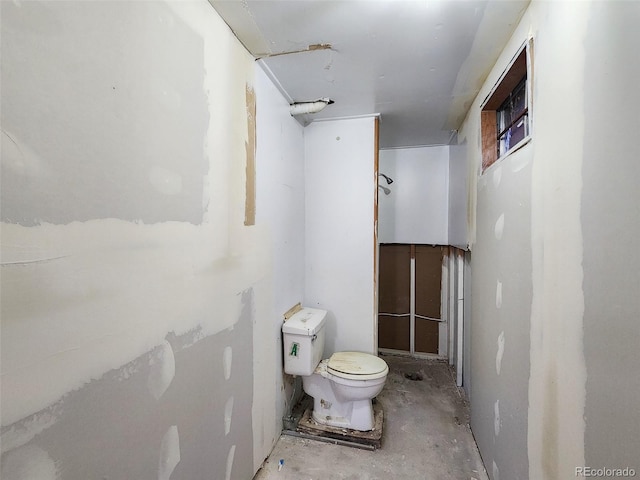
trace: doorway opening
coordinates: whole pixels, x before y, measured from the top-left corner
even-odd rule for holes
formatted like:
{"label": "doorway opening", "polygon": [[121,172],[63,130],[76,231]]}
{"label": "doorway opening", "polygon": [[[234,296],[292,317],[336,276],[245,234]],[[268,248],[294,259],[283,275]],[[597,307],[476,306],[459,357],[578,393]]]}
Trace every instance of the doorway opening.
{"label": "doorway opening", "polygon": [[450,246],[414,244],[381,244],[379,252],[378,331],[378,348],[381,353],[403,355],[416,357],[448,359],[450,364],[456,364],[458,385],[462,385],[462,372],[464,292],[464,251]]}

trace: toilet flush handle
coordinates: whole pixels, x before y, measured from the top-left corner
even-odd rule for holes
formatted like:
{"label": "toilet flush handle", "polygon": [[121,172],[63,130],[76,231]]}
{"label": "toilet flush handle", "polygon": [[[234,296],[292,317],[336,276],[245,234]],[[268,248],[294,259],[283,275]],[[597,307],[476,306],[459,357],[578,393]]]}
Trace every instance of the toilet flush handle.
{"label": "toilet flush handle", "polygon": [[317,335],[315,333],[313,336],[312,334],[311,341],[313,342],[317,339]]}

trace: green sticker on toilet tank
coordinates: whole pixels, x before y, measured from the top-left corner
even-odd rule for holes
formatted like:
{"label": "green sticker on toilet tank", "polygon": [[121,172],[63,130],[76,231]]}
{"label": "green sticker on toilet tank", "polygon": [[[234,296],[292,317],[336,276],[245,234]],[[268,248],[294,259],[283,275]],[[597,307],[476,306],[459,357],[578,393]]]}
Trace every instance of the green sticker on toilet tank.
{"label": "green sticker on toilet tank", "polygon": [[294,342],[294,343],[291,344],[291,347],[289,355],[292,356],[297,357],[298,355],[299,344]]}

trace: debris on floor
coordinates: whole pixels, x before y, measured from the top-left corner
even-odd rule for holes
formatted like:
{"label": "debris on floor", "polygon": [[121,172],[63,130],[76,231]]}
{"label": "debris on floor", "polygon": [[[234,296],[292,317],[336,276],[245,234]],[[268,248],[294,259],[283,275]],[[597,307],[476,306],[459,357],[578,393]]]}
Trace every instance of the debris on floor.
{"label": "debris on floor", "polygon": [[[377,480],[382,479],[405,480],[489,480],[469,426],[469,407],[463,391],[456,387],[452,368],[446,360],[418,359],[385,354],[384,359],[390,367],[384,390],[378,395],[376,404],[384,409],[384,432],[380,448],[351,448],[343,444],[344,431],[335,432],[340,440],[323,438],[326,432],[322,432],[322,436],[304,434],[295,430],[281,437],[270,457],[253,480]],[[423,380],[412,380],[404,375],[413,373],[421,375]],[[316,430],[319,426],[307,416],[305,420]],[[307,404],[300,413],[301,418],[312,405]],[[278,465],[280,458],[286,462],[279,472]]]}
{"label": "debris on floor", "polygon": [[421,381],[423,380],[423,376],[421,373],[417,372],[413,372],[411,373],[406,373],[404,374],[405,378],[409,379],[413,381]]}
{"label": "debris on floor", "polygon": [[297,427],[297,431],[307,435],[348,442],[356,446],[367,446],[376,449],[381,448],[384,417],[383,409],[381,405],[377,403],[373,405],[374,413],[374,429],[369,431],[361,431],[344,428],[334,427],[317,423],[313,418],[311,409],[306,410]]}

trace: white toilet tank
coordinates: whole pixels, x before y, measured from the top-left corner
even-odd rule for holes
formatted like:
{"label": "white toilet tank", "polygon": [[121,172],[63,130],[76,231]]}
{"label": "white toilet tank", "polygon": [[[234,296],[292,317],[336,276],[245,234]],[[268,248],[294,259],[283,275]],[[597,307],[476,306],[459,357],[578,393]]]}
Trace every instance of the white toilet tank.
{"label": "white toilet tank", "polygon": [[324,324],[327,311],[311,308],[302,308],[286,321],[282,326],[284,350],[284,370],[286,374],[308,376],[312,374],[322,358],[324,348],[325,336]]}

